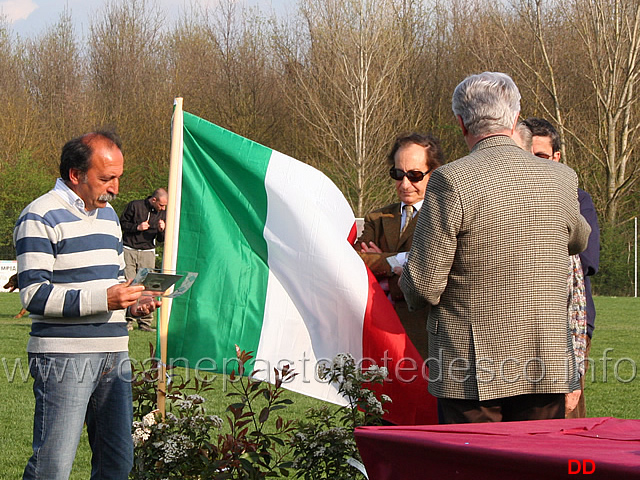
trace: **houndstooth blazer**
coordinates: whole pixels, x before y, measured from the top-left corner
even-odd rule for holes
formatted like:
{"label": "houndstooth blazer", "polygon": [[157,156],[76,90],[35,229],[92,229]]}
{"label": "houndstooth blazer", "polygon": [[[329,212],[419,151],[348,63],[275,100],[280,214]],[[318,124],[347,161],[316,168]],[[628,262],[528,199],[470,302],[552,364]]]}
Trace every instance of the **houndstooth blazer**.
{"label": "houndstooth blazer", "polygon": [[568,255],[578,253],[586,247],[590,227],[579,212],[576,173],[567,166],[536,157],[520,149],[509,137],[500,135],[486,138],[477,143],[469,155],[439,168],[432,173],[414,235],[412,247],[399,284],[411,308],[432,305],[427,324],[429,335],[429,392],[438,397],[485,400],[535,393],[564,393],[579,387],[567,321],[567,289]]}

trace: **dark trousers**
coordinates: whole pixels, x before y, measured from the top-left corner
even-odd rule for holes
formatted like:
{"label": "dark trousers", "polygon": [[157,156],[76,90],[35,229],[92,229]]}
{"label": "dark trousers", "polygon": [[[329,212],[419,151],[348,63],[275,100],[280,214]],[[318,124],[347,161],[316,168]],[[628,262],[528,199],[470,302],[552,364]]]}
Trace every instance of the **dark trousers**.
{"label": "dark trousers", "polygon": [[[155,266],[155,252],[152,250],[137,250],[126,248],[124,249],[125,269],[125,278],[128,280],[135,278],[137,271],[143,268],[153,269]],[[136,320],[139,326],[145,325],[143,326],[151,327],[154,315],[150,314],[145,316],[136,318],[132,317],[126,317],[127,323],[132,325]]]}
{"label": "dark trousers", "polygon": [[478,423],[550,419],[565,418],[565,394],[559,394],[530,394],[483,401],[442,398],[438,398],[438,407],[440,423],[446,424],[459,423]]}

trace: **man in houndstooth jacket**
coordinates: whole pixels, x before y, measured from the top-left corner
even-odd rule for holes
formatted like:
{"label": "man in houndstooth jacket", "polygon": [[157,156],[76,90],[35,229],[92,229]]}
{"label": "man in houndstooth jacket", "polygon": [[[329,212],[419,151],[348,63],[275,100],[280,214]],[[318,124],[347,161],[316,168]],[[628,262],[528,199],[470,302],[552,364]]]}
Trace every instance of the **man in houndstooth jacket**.
{"label": "man in houndstooth jacket", "polygon": [[427,322],[429,337],[429,392],[439,398],[440,422],[455,423],[564,418],[564,394],[579,387],[567,319],[567,255],[579,253],[586,248],[590,227],[579,212],[576,173],[567,166],[533,156],[519,148],[511,138],[520,111],[520,94],[512,79],[503,73],[486,72],[468,77],[456,87],[453,97],[453,109],[471,153],[434,171],[427,187],[423,211],[419,217],[408,261],[399,282],[410,308],[432,307]]}

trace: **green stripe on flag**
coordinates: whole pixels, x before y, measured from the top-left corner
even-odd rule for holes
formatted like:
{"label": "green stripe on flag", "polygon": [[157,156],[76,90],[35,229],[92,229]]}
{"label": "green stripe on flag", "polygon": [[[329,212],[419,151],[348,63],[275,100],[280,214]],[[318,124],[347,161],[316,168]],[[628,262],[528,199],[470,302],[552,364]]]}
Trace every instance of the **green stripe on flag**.
{"label": "green stripe on flag", "polygon": [[[236,357],[235,344],[245,351],[257,351],[263,320],[268,277],[267,248],[263,233],[267,212],[267,198],[264,181],[271,153],[269,149],[185,112],[184,116],[182,182],[178,244],[177,271],[197,271],[199,275],[189,292],[173,300],[169,325],[167,358],[169,363],[194,367],[201,361],[197,368],[223,371],[225,363]],[[171,361],[183,357],[187,362]]]}

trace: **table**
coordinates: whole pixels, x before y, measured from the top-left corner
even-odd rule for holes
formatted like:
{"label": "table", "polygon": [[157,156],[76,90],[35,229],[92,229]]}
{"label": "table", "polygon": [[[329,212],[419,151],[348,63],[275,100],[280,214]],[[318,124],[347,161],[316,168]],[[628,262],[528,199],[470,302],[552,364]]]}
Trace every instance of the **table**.
{"label": "table", "polygon": [[370,480],[459,479],[483,480],[490,479],[538,480],[578,478],[616,480],[621,479],[640,479],[640,420],[606,418],[566,419],[495,423],[383,427],[358,427],[355,432],[356,440]]}

